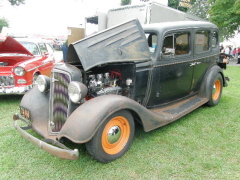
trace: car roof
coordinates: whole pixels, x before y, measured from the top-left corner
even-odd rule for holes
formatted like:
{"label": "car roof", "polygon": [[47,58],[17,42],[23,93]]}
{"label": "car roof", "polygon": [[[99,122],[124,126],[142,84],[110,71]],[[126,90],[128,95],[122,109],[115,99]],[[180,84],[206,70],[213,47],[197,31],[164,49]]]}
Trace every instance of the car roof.
{"label": "car roof", "polygon": [[155,23],[143,25],[143,29],[146,30],[154,30],[161,31],[173,29],[177,29],[194,28],[219,28],[216,25],[210,22],[206,21],[177,21],[175,22],[169,22]]}
{"label": "car roof", "polygon": [[13,38],[16,40],[20,42],[28,42],[39,43],[40,42],[44,43],[48,43],[50,42],[44,39],[38,38]]}

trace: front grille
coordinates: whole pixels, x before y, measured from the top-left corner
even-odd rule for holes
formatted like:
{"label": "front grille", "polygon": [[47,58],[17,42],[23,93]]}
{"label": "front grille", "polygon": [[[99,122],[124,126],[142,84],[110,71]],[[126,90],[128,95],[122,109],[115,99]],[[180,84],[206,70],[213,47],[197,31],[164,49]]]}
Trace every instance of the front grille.
{"label": "front grille", "polygon": [[0,66],[8,66],[8,63],[6,62],[0,62]]}
{"label": "front grille", "polygon": [[51,79],[51,105],[50,114],[52,115],[51,118],[50,127],[51,125],[52,132],[59,132],[66,121],[68,114],[69,103],[70,103],[68,95],[68,86],[71,80],[69,75],[63,72],[52,72]]}
{"label": "front grille", "polygon": [[14,86],[14,80],[13,76],[0,76],[0,86]]}

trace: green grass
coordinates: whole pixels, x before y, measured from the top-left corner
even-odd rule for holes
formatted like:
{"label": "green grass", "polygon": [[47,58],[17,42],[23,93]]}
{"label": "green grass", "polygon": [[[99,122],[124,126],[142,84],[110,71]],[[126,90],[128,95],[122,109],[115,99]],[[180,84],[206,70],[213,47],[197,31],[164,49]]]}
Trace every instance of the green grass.
{"label": "green grass", "polygon": [[19,111],[18,107],[22,96],[0,96],[0,146],[1,150],[0,157],[0,179],[92,179],[107,179],[111,180],[140,179],[188,179],[192,179],[203,180],[201,179],[231,180],[240,179],[240,115],[239,111],[240,93],[240,67],[229,67],[224,74],[232,78],[228,87],[224,89],[220,104],[211,108],[204,106],[198,109],[177,121],[171,124],[150,132],[146,134],[141,127],[137,125],[134,141],[128,152],[122,158],[107,164],[102,164],[92,159],[87,152],[84,145],[79,145],[80,156],[79,160],[74,161],[61,159],[47,153],[36,147],[21,137],[13,127],[12,122],[12,115]]}

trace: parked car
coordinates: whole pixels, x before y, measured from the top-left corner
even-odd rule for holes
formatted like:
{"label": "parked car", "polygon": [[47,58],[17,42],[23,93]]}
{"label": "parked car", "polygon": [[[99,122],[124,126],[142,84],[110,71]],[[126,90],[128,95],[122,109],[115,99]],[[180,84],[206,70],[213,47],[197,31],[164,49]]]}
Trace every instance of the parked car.
{"label": "parked car", "polygon": [[[192,21],[162,23],[146,25],[142,28],[138,20],[132,20],[74,43],[70,45],[67,57],[67,63],[57,64],[52,71],[51,77],[40,75],[37,80],[38,85],[25,94],[20,104],[20,115],[16,114],[13,117],[15,127],[25,138],[44,150],[61,158],[78,159],[78,150],[71,150],[62,144],[67,139],[75,143],[86,144],[87,152],[97,160],[104,163],[112,161],[120,157],[128,150],[134,137],[135,123],[140,123],[143,127],[144,131],[148,132],[172,122],[178,119],[205,104],[213,107],[219,103],[223,87],[228,86],[223,71],[216,63],[219,53],[219,29],[213,24],[208,22]],[[31,128],[45,138],[40,140],[23,130]],[[28,122],[27,127],[23,128],[18,127],[17,119]]]}
{"label": "parked car", "polygon": [[64,44],[60,41],[55,41],[53,44],[53,48],[56,50],[61,50],[63,45]]}
{"label": "parked car", "polygon": [[4,41],[0,42],[0,95],[5,94],[22,94],[31,89],[35,81],[39,75],[43,75],[50,76],[51,71],[53,67],[55,61],[53,56],[54,50],[50,44],[46,41],[42,39],[18,38],[15,39],[11,37],[7,37]]}

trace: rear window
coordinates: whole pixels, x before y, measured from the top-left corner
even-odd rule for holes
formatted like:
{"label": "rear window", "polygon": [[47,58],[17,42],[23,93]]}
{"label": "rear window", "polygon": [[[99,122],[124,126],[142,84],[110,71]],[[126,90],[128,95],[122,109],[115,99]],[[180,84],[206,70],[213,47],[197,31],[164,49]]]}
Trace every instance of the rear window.
{"label": "rear window", "polygon": [[39,43],[39,46],[42,53],[43,54],[47,52],[47,49],[45,43]]}
{"label": "rear window", "polygon": [[210,50],[209,49],[209,39],[210,31],[202,30],[198,31],[195,34],[195,52],[198,53],[202,52]]}
{"label": "rear window", "polygon": [[218,32],[216,31],[213,32],[212,43],[212,48],[217,48],[218,46],[217,47],[218,43]]}

